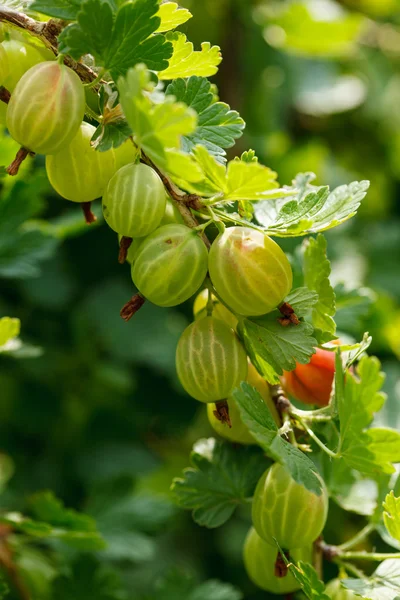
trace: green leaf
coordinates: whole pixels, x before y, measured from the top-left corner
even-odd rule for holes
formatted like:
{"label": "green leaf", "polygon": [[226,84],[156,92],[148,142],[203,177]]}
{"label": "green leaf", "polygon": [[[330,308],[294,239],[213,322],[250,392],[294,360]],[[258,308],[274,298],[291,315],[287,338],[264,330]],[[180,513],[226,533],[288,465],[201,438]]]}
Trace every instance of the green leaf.
{"label": "green leaf", "polygon": [[174,29],[184,23],[188,21],[193,16],[188,9],[179,7],[177,3],[173,2],[164,2],[159,8],[157,15],[160,18],[161,22],[156,32],[165,32]]}
{"label": "green leaf", "polygon": [[116,148],[123,144],[129,137],[132,133],[131,129],[125,119],[118,119],[117,121],[113,121],[109,123],[101,123],[97,128],[92,138],[93,147],[99,151],[103,152],[112,148]]}
{"label": "green leaf", "polygon": [[269,457],[285,466],[295,481],[320,496],[322,489],[320,479],[316,476],[317,470],[315,466],[309,458],[297,448],[281,437],[279,430],[267,406],[258,391],[247,383],[243,382],[240,388],[233,391],[233,397],[239,408],[240,414],[242,419],[251,432],[253,436]]}
{"label": "green leaf", "polygon": [[313,310],[312,319],[314,327],[334,336],[336,329],[336,325],[333,318],[336,310],[335,301],[335,295],[329,280],[329,276],[331,271],[330,263],[326,255],[327,243],[325,238],[321,233],[315,238],[309,238],[304,244],[304,262],[303,266],[304,280],[305,285],[310,289],[318,293],[319,299]]}
{"label": "green leaf", "polygon": [[166,40],[172,44],[173,51],[167,67],[160,68],[159,78],[163,80],[167,80],[190,77],[194,75],[205,77],[209,77],[215,74],[222,59],[219,46],[213,46],[208,42],[201,43],[201,51],[195,51],[192,43],[188,41],[185,34],[178,32],[171,32],[166,35]]}
{"label": "green leaf", "polygon": [[384,523],[389,534],[393,538],[400,542],[400,499],[395,496],[393,491],[392,491],[387,495],[383,504],[384,511],[383,515]]}
{"label": "green leaf", "polygon": [[75,20],[81,6],[82,2],[81,0],[34,0],[30,7],[33,10],[55,18],[70,20]]}
{"label": "green leaf", "polygon": [[336,307],[335,321],[339,330],[349,332],[353,332],[357,334],[363,327],[366,320],[371,311],[372,306],[376,301],[377,297],[375,293],[371,288],[359,287],[352,289],[347,289],[341,282],[334,287]]}
{"label": "green leaf", "polygon": [[193,511],[193,518],[198,524],[211,528],[219,527],[231,517],[237,506],[253,495],[254,490],[258,480],[268,465],[261,451],[255,447],[245,447],[235,448],[231,444],[210,438],[199,440],[195,445],[191,454],[192,467],[185,470],[182,478],[173,480],[172,491],[179,506]]}
{"label": "green leaf", "polygon": [[389,559],[382,562],[375,571],[369,578],[365,577],[362,579],[342,579],[341,582],[345,588],[353,591],[357,596],[361,596],[369,600],[397,600],[400,595],[400,561],[397,559]]}
{"label": "green leaf", "polygon": [[303,593],[311,600],[329,600],[329,597],[324,593],[325,589],[325,584],[321,581],[320,581],[317,573],[311,564],[301,561],[297,564],[290,562],[285,554],[277,542],[277,546],[284,563],[288,566],[291,573],[301,586]]}
{"label": "green leaf", "polygon": [[312,291],[306,287],[300,287],[292,290],[289,295],[285,298],[285,302],[289,303],[295,312],[297,316],[302,317],[306,315],[318,302],[318,295],[316,292]]}
{"label": "green leaf", "polygon": [[181,101],[196,111],[198,115],[197,129],[191,134],[182,138],[183,149],[187,152],[191,152],[197,144],[201,144],[218,160],[225,156],[225,149],[233,146],[236,139],[242,135],[245,124],[243,120],[237,112],[230,109],[228,105],[222,102],[215,102],[211,87],[211,83],[203,77],[193,76],[186,80],[180,78],[172,82],[166,89],[166,94],[175,96],[177,101]]}
{"label": "green leaf", "polygon": [[312,233],[318,233],[337,226],[348,220],[355,215],[369,188],[369,181],[353,182],[348,185],[343,185],[330,192],[327,186],[318,187],[309,184],[315,176],[310,173],[297,175],[292,187],[286,189],[298,192],[295,197],[268,202],[262,202],[254,208],[257,221],[263,226],[268,234],[284,237],[295,237]]}
{"label": "green leaf", "polygon": [[102,564],[95,557],[88,555],[81,556],[73,563],[71,571],[67,575],[62,575],[55,580],[53,593],[56,600],[88,600],[92,598],[98,600],[121,600],[125,599],[117,572]]}
{"label": "green leaf", "polygon": [[250,359],[256,361],[260,358],[271,366],[278,375],[282,375],[284,370],[289,371],[295,369],[296,363],[307,364],[314,353],[317,342],[313,337],[313,326],[303,321],[296,325],[282,326],[278,320],[279,316],[278,310],[271,313],[258,319],[244,319],[239,326],[239,331]]}
{"label": "green leaf", "polygon": [[109,71],[115,80],[121,75],[125,75],[128,69],[139,63],[145,63],[150,70],[162,70],[167,68],[169,59],[172,54],[172,44],[161,34],[152,35],[158,28],[160,24],[160,18],[156,16],[159,8],[158,0],[136,0],[123,4],[119,9],[114,19],[113,12],[108,0],[85,0],[77,16],[77,23],[70,25],[62,31],[59,37],[60,51],[78,59],[84,54],[89,53],[93,55],[98,66],[102,66]]}
{"label": "green leaf", "polygon": [[298,0],[288,4],[284,4],[280,12],[271,15],[267,7],[260,13],[265,16],[265,21],[267,25],[264,35],[269,44],[282,50],[302,56],[333,58],[346,56],[352,53],[365,22],[365,18],[360,14],[337,10],[332,16],[332,11],[328,11],[323,8],[312,11],[311,6]]}
{"label": "green leaf", "polygon": [[326,457],[322,474],[328,489],[330,497],[344,510],[365,516],[372,516],[378,505],[378,487],[377,482],[360,474],[359,472],[349,468],[345,462],[340,460],[336,460],[332,461],[327,455]]}
{"label": "green leaf", "polygon": [[217,580],[209,580],[197,586],[193,577],[183,571],[173,570],[156,583],[156,592],[152,599],[153,600],[243,600],[243,595],[240,591],[230,584],[224,583]]}
{"label": "green leaf", "polygon": [[141,67],[130,70],[125,78],[119,78],[118,83],[120,94],[120,101],[129,124],[132,130],[135,143],[159,166],[168,169],[168,156],[165,149],[180,149],[181,136],[186,135],[195,130],[196,124],[196,113],[184,104],[175,102],[172,97],[166,97],[165,102],[156,105],[152,104],[148,96],[144,95],[143,90],[149,87],[149,73]]}

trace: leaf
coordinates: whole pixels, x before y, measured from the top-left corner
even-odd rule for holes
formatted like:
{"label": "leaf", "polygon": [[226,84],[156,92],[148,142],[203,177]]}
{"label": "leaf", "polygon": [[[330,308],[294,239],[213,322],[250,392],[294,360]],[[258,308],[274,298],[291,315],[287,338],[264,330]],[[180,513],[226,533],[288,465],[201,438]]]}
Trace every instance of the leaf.
{"label": "leaf", "polygon": [[148,97],[144,95],[143,90],[149,86],[149,74],[142,66],[130,70],[125,78],[119,78],[118,83],[120,94],[120,101],[129,124],[132,130],[135,143],[160,167],[167,168],[168,162],[168,157],[165,149],[180,149],[181,136],[186,135],[195,130],[196,124],[196,113],[182,103],[174,102],[173,97],[167,96],[164,103],[153,105]]}
{"label": "leaf", "polygon": [[167,80],[190,77],[193,75],[204,77],[209,77],[215,74],[222,59],[219,46],[213,46],[208,42],[201,43],[201,51],[195,51],[192,43],[187,40],[186,35],[180,32],[170,32],[165,37],[172,45],[173,52],[167,67],[160,69],[159,78],[162,80]]}
{"label": "leaf", "polygon": [[306,315],[318,302],[318,294],[315,292],[310,290],[306,287],[300,287],[292,290],[289,295],[285,298],[285,302],[289,303],[293,309],[297,316],[302,317]]}
{"label": "leaf", "polygon": [[169,59],[172,54],[172,44],[161,34],[152,35],[160,25],[160,18],[156,16],[159,8],[158,0],[136,0],[123,4],[119,9],[114,19],[113,12],[108,0],[85,0],[77,16],[77,23],[70,25],[62,31],[59,37],[60,51],[78,59],[84,54],[89,53],[93,55],[98,66],[102,66],[111,73],[114,81],[121,75],[125,75],[128,69],[139,63],[145,63],[150,70],[162,70],[167,68]]}
{"label": "leaf", "polygon": [[94,148],[99,151],[104,152],[112,148],[117,148],[123,144],[129,137],[132,133],[131,129],[125,119],[118,119],[120,120],[107,123],[103,122],[99,125],[94,133],[91,141]]}
{"label": "leaf", "polygon": [[341,282],[334,287],[336,307],[335,321],[339,330],[344,331],[357,333],[361,330],[363,330],[363,326],[370,312],[373,305],[376,301],[377,297],[375,293],[372,289],[364,287],[359,287],[352,289],[347,289]]}
{"label": "leaf", "polygon": [[97,550],[104,547],[104,542],[96,529],[96,525],[93,519],[89,516],[64,507],[61,501],[56,498],[51,491],[36,493],[31,500],[31,508],[36,520],[25,517],[19,513],[7,513],[0,517],[0,521],[11,525],[17,530],[34,537],[46,537],[59,539],[74,547],[85,550]]}
{"label": "leaf", "polygon": [[253,495],[254,490],[258,480],[268,465],[259,449],[254,447],[244,447],[236,448],[229,444],[211,438],[199,440],[195,445],[191,454],[191,460],[192,466],[184,471],[183,478],[175,479],[172,485],[172,491],[179,506],[193,511],[193,517],[197,524],[212,528],[219,527],[231,517],[237,506]]}
{"label": "leaf", "polygon": [[82,2],[81,0],[34,0],[30,7],[33,10],[52,17],[68,20],[75,20],[81,6]]}
{"label": "leaf", "polygon": [[125,597],[117,572],[102,564],[93,556],[88,555],[82,555],[74,561],[71,571],[67,574],[61,575],[55,580],[53,593],[56,600],[87,600],[91,598],[98,600],[123,600]]}
{"label": "leaf", "polygon": [[20,320],[16,318],[4,317],[0,319],[0,352],[3,347],[7,345],[8,342],[19,335],[20,331]]}
{"label": "leaf", "polygon": [[357,579],[342,579],[341,582],[345,588],[351,590],[358,596],[358,595],[369,600],[397,600],[400,595],[400,561],[397,559],[389,559],[382,562],[373,574],[369,578]]}
{"label": "leaf", "polygon": [[156,583],[156,592],[151,600],[242,600],[244,595],[236,588],[230,584],[224,583],[217,580],[209,580],[197,586],[194,578],[187,573],[176,570],[172,570]]}
{"label": "leaf", "polygon": [[295,369],[296,363],[308,364],[318,342],[313,337],[313,327],[307,323],[302,321],[297,325],[282,326],[278,320],[279,314],[277,310],[259,319],[244,319],[239,326],[239,331],[250,359],[256,361],[260,358],[271,366],[278,375],[282,375],[284,370],[289,371]]}
{"label": "leaf", "polygon": [[326,460],[327,466],[327,472],[323,471],[324,479],[328,489],[330,497],[342,508],[347,511],[366,516],[373,515],[378,504],[378,486],[375,480],[367,478],[356,471],[348,468],[347,464],[343,461],[339,460],[332,461],[328,456]]}
{"label": "leaf", "polygon": [[166,94],[175,96],[177,101],[181,101],[196,111],[198,115],[197,129],[191,134],[182,138],[183,149],[187,152],[191,152],[197,144],[203,145],[211,155],[220,161],[225,155],[225,149],[233,146],[236,139],[242,135],[245,124],[243,120],[237,112],[230,109],[228,105],[222,102],[215,102],[211,87],[211,83],[203,77],[193,76],[188,79],[176,79],[166,88]]}
{"label": "leaf", "polygon": [[316,475],[317,469],[308,457],[297,448],[282,438],[278,428],[267,406],[258,391],[248,383],[243,382],[240,387],[233,392],[233,397],[238,406],[241,418],[249,429],[256,440],[270,458],[284,465],[296,482],[318,495],[322,493],[321,481]]}
{"label": "leaf", "polygon": [[193,16],[190,11],[185,8],[179,7],[177,3],[173,2],[164,2],[159,8],[157,15],[160,18],[161,22],[156,32],[165,32],[174,29],[184,23],[188,21]]}
{"label": "leaf", "polygon": [[314,327],[334,336],[336,329],[336,325],[333,319],[336,311],[335,300],[335,294],[329,280],[329,276],[331,271],[330,263],[326,255],[327,245],[325,237],[320,233],[316,239],[310,238],[303,244],[304,248],[304,262],[303,266],[304,280],[305,285],[310,289],[318,293],[319,299],[313,310],[312,319]]}
{"label": "leaf", "polygon": [[313,174],[308,173],[297,175],[290,190],[298,192],[297,196],[289,198],[281,198],[275,201],[261,203],[254,208],[257,221],[263,226],[267,234],[285,237],[295,237],[325,231],[341,224],[355,215],[369,188],[369,181],[353,182],[348,185],[343,185],[330,192],[327,186],[318,187],[309,184],[315,176]]}
{"label": "leaf", "polygon": [[393,538],[400,542],[400,499],[395,496],[393,491],[392,491],[387,495],[383,504],[384,511],[383,515],[384,523],[389,534]]}
{"label": "leaf", "polygon": [[277,546],[284,563],[288,566],[291,573],[301,586],[303,593],[311,600],[329,600],[329,597],[324,593],[325,589],[325,584],[319,580],[318,574],[311,564],[301,561],[297,564],[290,562],[287,557],[278,544]]}

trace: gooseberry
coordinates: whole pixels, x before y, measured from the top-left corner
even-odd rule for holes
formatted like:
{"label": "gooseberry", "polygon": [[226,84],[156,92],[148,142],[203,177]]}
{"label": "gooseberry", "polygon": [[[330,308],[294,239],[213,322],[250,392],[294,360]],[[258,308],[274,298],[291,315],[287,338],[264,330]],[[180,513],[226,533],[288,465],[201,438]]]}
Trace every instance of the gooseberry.
{"label": "gooseberry", "polygon": [[258,534],[267,542],[276,547],[275,539],[283,549],[291,549],[306,546],[314,542],[323,530],[327,518],[328,508],[328,498],[326,489],[322,480],[319,476],[322,488],[320,496],[314,493],[295,481],[285,467],[278,463],[274,463],[263,475],[257,485],[253,500],[252,514],[253,524]]}
{"label": "gooseberry", "polygon": [[228,398],[241,381],[246,380],[247,372],[247,359],[246,354],[235,333],[222,321],[213,317],[205,317],[195,321],[185,329],[178,343],[176,355],[176,363],[178,376],[184,389],[194,398],[202,402],[216,402]]}
{"label": "gooseberry", "polygon": [[[300,589],[300,585],[293,575],[288,571],[285,577],[276,577],[275,572],[275,563],[278,555],[277,546],[273,547],[267,543],[259,536],[254,528],[251,528],[246,538],[244,549],[244,564],[248,575],[255,585],[268,592],[275,594],[289,594]],[[296,562],[300,561],[311,562],[312,558],[312,546],[305,546],[307,547],[297,548],[290,552],[289,560]]]}
{"label": "gooseberry", "polygon": [[246,227],[235,227],[228,228],[216,238],[211,247],[209,255],[209,270],[212,282],[218,294],[227,305],[240,315],[253,316],[262,315],[271,311],[279,305],[290,291],[292,286],[292,272],[288,259],[280,247],[270,238],[262,232]]}
{"label": "gooseberry", "polygon": [[[212,296],[213,310],[213,316],[223,321],[233,329],[236,330],[238,319],[214,296]],[[196,297],[193,307],[193,312],[195,319],[202,318],[207,315],[208,290],[204,288]]]}
{"label": "gooseberry", "polygon": [[[90,143],[95,127],[83,121],[80,127],[72,140],[57,153],[46,156],[46,169],[49,180],[54,189],[63,197],[74,202],[89,202],[102,196],[103,192],[109,181],[117,169],[117,164],[116,150],[112,149],[102,152],[95,150]],[[130,143],[126,142],[123,146],[124,160],[128,162],[135,157],[135,151]],[[120,156],[117,163],[120,163],[122,157]],[[123,147],[117,148],[121,152]]]}
{"label": "gooseberry", "polygon": [[182,224],[172,224],[162,226],[145,238],[138,250],[132,268],[132,279],[141,294],[156,305],[167,307],[178,305],[192,296],[199,288],[203,282],[207,272],[207,261],[208,255],[206,247],[196,231]]}
{"label": "gooseberry", "polygon": [[323,407],[328,405],[330,398],[335,372],[335,352],[317,348],[315,353],[311,358],[309,364],[304,364],[296,363],[296,368],[291,372],[284,371],[284,375],[282,379],[282,385],[287,394],[304,403]]}
{"label": "gooseberry", "polygon": [[37,46],[18,39],[6,39],[0,45],[0,85],[4,86],[8,91],[13,92],[18,82],[21,78],[30,68],[51,58],[51,52],[44,47]]}
{"label": "gooseberry", "polygon": [[[235,442],[243,444],[256,444],[257,442],[253,437],[245,424],[241,419],[240,412],[235,401],[232,398],[228,399],[229,415],[231,423],[231,427],[226,423],[221,422],[215,414],[216,409],[215,405],[211,403],[207,404],[207,413],[210,424],[217,433],[226,439]],[[268,384],[259,374],[252,364],[248,361],[248,367],[247,382],[251,385],[255,387],[262,397],[272,414],[277,425],[280,426],[279,417],[275,406],[273,402]]]}
{"label": "gooseberry", "polygon": [[341,586],[340,579],[334,579],[326,586],[325,593],[333,600],[355,600],[360,597],[356,595],[352,591],[347,589]]}
{"label": "gooseberry", "polygon": [[118,170],[110,180],[103,198],[103,214],[108,225],[121,236],[132,238],[140,238],[148,235],[158,227],[164,215],[166,207],[166,194],[164,186],[158,174],[150,166],[140,163],[127,165]]}
{"label": "gooseberry", "polygon": [[75,72],[63,64],[51,61],[45,61],[30,68],[20,79],[12,95],[8,106],[6,120],[10,135],[23,147],[33,152],[44,154],[53,154],[58,152],[74,138],[84,117],[85,103],[85,97],[83,85]]}

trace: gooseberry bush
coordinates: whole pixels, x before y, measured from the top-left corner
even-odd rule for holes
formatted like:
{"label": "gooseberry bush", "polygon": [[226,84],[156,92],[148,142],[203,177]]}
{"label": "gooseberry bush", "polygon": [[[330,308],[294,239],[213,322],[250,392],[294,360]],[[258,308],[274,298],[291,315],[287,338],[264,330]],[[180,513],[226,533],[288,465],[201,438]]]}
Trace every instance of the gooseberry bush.
{"label": "gooseberry bush", "polygon": [[[171,485],[176,504],[191,511],[196,525],[215,529],[225,524],[237,509],[251,510],[251,524],[243,549],[243,565],[257,588],[289,598],[394,600],[400,597],[400,502],[394,464],[400,462],[400,432],[374,425],[374,417],[385,404],[379,360],[367,354],[371,339],[367,332],[361,341],[338,336],[334,319],[336,308],[324,233],[354,217],[370,185],[366,180],[333,188],[314,185],[313,173],[298,173],[291,186],[279,186],[277,174],[259,161],[252,149],[235,156],[232,148],[246,126],[238,113],[218,98],[218,92],[208,78],[215,74],[222,59],[219,47],[204,42],[198,51],[179,28],[191,18],[191,13],[174,2],[153,0],[112,1],[104,0],[36,0],[17,9],[1,5],[0,77],[3,121],[11,138],[21,146],[13,162],[2,169],[12,178],[34,154],[44,155],[48,182],[62,198],[82,205],[83,217],[89,225],[97,219],[90,205],[101,197],[104,221],[115,233],[115,246],[104,250],[131,269],[132,296],[120,310],[123,320],[141,319],[139,310],[146,301],[160,307],[172,307],[193,299],[193,321],[182,333],[176,348],[176,373],[189,401],[201,403],[216,436],[196,441],[190,458],[191,464]],[[38,597],[27,574],[13,563],[13,545],[18,538],[38,547],[58,541],[91,553],[107,546],[90,517],[67,509],[50,493],[37,494],[30,518],[11,510],[0,516],[4,580],[0,595],[15,594],[24,600]],[[326,525],[332,504],[368,518],[342,545],[331,545]],[[243,596],[235,587],[214,580],[208,591],[188,593],[186,598],[237,600]],[[0,351],[15,352],[19,344],[19,321],[5,318],[0,321]],[[365,509],[366,498],[350,503],[353,483],[374,483],[377,500],[373,510]],[[393,551],[375,552],[367,540],[375,531]],[[295,253],[284,252],[284,238],[302,238]],[[324,562],[337,566],[337,577],[328,581],[323,568]],[[61,579],[49,597],[65,597]],[[380,563],[374,573],[366,566],[374,562]]]}

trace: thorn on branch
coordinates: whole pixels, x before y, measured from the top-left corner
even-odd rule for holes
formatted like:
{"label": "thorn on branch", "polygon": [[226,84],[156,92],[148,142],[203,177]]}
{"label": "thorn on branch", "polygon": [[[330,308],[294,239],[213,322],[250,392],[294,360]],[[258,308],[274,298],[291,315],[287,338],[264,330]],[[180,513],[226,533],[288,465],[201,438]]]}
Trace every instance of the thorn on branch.
{"label": "thorn on branch", "polygon": [[91,224],[97,220],[97,218],[94,214],[91,209],[91,202],[85,202],[81,203],[82,210],[84,215],[86,224],[90,225]]}
{"label": "thorn on branch", "polygon": [[222,400],[220,401],[215,403],[215,410],[213,413],[216,418],[223,424],[226,424],[231,429],[232,425],[229,413],[229,408],[227,400]]}
{"label": "thorn on branch", "polygon": [[289,303],[285,302],[279,308],[279,310],[283,316],[278,319],[282,326],[286,327],[291,324],[295,325],[299,325],[300,321],[296,314],[294,310]]}
{"label": "thorn on branch", "polygon": [[[287,576],[288,571],[288,567],[285,562],[281,553],[279,552],[278,552],[274,567],[274,573],[277,578],[283,578]],[[289,552],[284,553],[286,557],[290,562],[290,557]]]}
{"label": "thorn on branch", "polygon": [[130,301],[125,304],[122,308],[120,312],[120,317],[127,322],[131,319],[138,310],[142,307],[146,300],[141,294],[137,293],[132,297]]}
{"label": "thorn on branch", "polygon": [[29,155],[34,157],[34,153],[29,151],[28,149],[21,147],[18,151],[15,158],[6,170],[7,172],[10,176],[14,176],[18,174],[19,169],[22,163],[27,157]]}
{"label": "thorn on branch", "polygon": [[4,102],[4,103],[8,104],[11,97],[11,93],[3,86],[0,86],[0,101]]}
{"label": "thorn on branch", "polygon": [[120,248],[118,258],[118,263],[123,264],[126,260],[129,248],[131,246],[132,242],[133,241],[131,237],[128,237],[122,236],[120,242]]}

